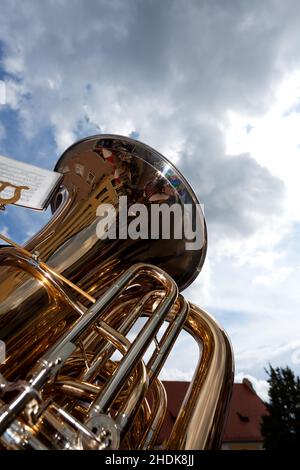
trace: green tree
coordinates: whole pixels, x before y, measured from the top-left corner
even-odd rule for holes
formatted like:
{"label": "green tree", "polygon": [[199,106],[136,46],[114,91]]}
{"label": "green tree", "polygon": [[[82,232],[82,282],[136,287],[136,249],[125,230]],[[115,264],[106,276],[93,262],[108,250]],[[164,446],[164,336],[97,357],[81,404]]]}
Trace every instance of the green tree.
{"label": "green tree", "polygon": [[300,380],[289,367],[281,368],[274,368],[270,365],[267,371],[269,377],[268,382],[270,386],[269,391],[270,402],[266,403],[268,414],[262,418],[262,424],[261,428],[264,439],[264,448],[268,450],[284,450],[299,449],[300,443]]}

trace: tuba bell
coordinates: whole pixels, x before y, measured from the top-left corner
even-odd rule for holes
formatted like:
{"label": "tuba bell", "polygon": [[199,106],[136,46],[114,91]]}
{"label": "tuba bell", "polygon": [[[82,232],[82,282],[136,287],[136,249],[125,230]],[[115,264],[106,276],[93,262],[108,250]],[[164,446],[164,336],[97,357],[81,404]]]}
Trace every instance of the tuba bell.
{"label": "tuba bell", "polygon": [[[4,449],[95,449],[153,449],[164,420],[167,404],[166,393],[159,374],[180,332],[185,329],[199,346],[199,358],[193,377],[169,438],[163,444],[163,449],[219,449],[233,382],[233,357],[230,342],[225,332],[207,312],[185,300],[179,292],[189,286],[200,272],[206,256],[207,238],[205,219],[195,194],[181,173],[163,156],[148,146],[130,138],[113,135],[98,135],[80,140],[66,150],[56,164],[55,170],[63,175],[61,183],[50,199],[52,216],[46,225],[22,247],[2,235],[5,244],[0,247],[0,339],[6,344],[6,359],[0,366],[0,447]],[[176,207],[185,215],[179,220],[175,212],[170,210],[169,229],[163,226],[166,208]],[[142,206],[149,217],[143,231],[136,217]],[[159,222],[153,231],[153,214],[159,213]],[[182,230],[189,221],[190,232]],[[135,229],[129,238],[130,227]]]}

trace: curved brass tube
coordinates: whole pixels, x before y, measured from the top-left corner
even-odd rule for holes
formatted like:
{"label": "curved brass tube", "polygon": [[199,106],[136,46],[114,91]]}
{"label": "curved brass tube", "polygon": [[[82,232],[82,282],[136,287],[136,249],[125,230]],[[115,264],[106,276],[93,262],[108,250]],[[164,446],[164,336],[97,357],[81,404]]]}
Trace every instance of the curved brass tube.
{"label": "curved brass tube", "polygon": [[233,356],[231,344],[226,333],[208,313],[193,304],[190,304],[190,311],[184,328],[191,333],[198,343],[202,351],[196,370],[167,444],[167,449],[218,449],[220,445],[233,384],[234,372]]}
{"label": "curved brass tube", "polygon": [[154,406],[152,411],[151,409],[151,417],[142,437],[138,445],[138,449],[142,449],[145,450],[153,448],[155,444],[161,428],[163,424],[164,419],[167,408],[167,397],[165,389],[162,383],[158,378],[152,382],[151,390],[153,394],[153,402]]}

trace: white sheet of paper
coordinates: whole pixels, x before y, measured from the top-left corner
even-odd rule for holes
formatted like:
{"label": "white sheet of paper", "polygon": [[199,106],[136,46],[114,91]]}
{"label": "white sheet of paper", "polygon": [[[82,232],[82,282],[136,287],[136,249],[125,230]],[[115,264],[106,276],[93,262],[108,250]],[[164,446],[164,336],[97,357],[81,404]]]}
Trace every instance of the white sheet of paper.
{"label": "white sheet of paper", "polygon": [[[21,192],[21,198],[14,204],[40,210],[45,208],[50,196],[62,177],[60,173],[40,168],[36,166],[5,157],[0,155],[0,182],[8,182],[17,186],[26,186],[30,189],[23,189]],[[14,195],[14,187],[7,187],[0,192],[0,197],[6,199]]]}

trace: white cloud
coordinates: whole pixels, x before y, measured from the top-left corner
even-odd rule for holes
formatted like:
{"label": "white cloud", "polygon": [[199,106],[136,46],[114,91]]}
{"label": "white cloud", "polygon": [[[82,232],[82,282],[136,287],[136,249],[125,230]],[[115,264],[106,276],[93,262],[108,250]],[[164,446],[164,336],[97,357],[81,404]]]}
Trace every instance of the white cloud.
{"label": "white cloud", "polygon": [[277,268],[267,274],[257,276],[257,277],[252,280],[253,284],[263,284],[261,285],[276,287],[276,285],[281,285],[283,281],[285,281],[288,277],[293,271],[293,269],[288,267],[280,267],[282,268]]}
{"label": "white cloud", "polygon": [[246,378],[247,378],[252,384],[257,394],[261,397],[263,401],[269,401],[268,391],[269,389],[269,385],[267,381],[262,379],[258,379],[255,377],[251,375],[240,372],[235,377],[235,382],[237,383],[241,383],[245,377]]}
{"label": "white cloud", "polygon": [[201,275],[197,277],[193,283],[184,293],[188,300],[192,302],[197,303],[201,302],[202,305],[210,305],[213,301],[211,290],[211,267],[210,258],[211,257],[207,256],[205,262],[203,269],[202,267]]}
{"label": "white cloud", "polygon": [[160,376],[159,375],[160,380],[171,381],[177,380],[182,381],[186,381],[190,382],[193,376],[194,372],[195,371],[191,369],[184,371],[182,369],[176,368],[165,368],[161,371]]}
{"label": "white cloud", "polygon": [[283,356],[287,353],[290,357],[290,362],[292,362],[292,358],[295,350],[297,351],[300,346],[300,340],[299,339],[288,342],[290,343],[276,343],[259,347],[243,349],[237,356],[239,362],[244,369],[252,367],[258,364],[262,366],[262,367],[272,361],[277,360]]}

